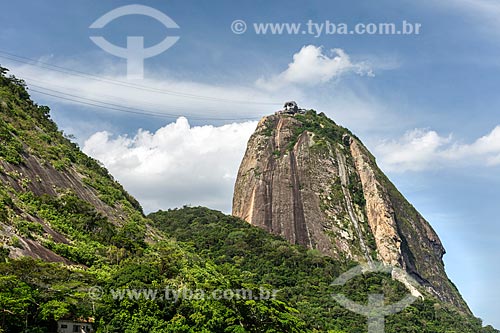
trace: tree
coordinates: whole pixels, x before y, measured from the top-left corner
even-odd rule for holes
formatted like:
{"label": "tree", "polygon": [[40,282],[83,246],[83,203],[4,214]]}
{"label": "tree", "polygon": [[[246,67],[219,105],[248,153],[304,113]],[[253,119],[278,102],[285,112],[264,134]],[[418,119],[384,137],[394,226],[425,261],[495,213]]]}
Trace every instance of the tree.
{"label": "tree", "polygon": [[34,302],[31,288],[26,284],[22,282],[15,276],[10,275],[0,277],[0,310],[2,313],[2,329],[9,331],[10,330],[15,331],[15,328],[27,327],[27,323],[28,309]]}
{"label": "tree", "polygon": [[45,303],[40,306],[40,315],[43,320],[53,320],[57,321],[62,318],[66,317],[70,312],[69,305],[68,303],[56,300],[52,300],[46,303]]}

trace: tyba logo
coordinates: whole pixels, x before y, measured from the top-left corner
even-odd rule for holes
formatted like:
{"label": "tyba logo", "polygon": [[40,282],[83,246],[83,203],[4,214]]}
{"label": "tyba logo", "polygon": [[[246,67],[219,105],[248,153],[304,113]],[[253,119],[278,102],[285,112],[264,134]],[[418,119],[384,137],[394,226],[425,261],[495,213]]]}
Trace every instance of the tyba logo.
{"label": "tyba logo", "polygon": [[[127,78],[137,78],[142,79],[144,76],[144,59],[156,56],[164,52],[172,46],[179,40],[180,36],[168,36],[159,43],[153,46],[146,48],[144,46],[144,36],[127,36],[127,46],[124,48],[111,43],[102,36],[91,36],[90,39],[98,46],[105,51],[115,56],[127,59]],[[109,23],[118,18],[129,15],[142,15],[151,17],[157,20],[168,28],[179,28],[175,21],[159,10],[146,6],[134,4],[135,5],[128,5],[117,8],[105,14],[91,24],[89,28],[98,29],[105,27]]]}

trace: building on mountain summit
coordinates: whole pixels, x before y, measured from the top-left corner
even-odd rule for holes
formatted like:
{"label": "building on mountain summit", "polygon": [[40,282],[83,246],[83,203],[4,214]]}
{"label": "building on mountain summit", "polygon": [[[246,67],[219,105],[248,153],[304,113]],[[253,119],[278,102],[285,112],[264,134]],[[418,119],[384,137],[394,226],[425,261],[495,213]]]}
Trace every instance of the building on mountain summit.
{"label": "building on mountain summit", "polygon": [[305,113],[305,110],[298,107],[297,103],[294,101],[289,101],[285,103],[282,110],[277,111],[275,114],[289,114],[291,115],[299,113]]}

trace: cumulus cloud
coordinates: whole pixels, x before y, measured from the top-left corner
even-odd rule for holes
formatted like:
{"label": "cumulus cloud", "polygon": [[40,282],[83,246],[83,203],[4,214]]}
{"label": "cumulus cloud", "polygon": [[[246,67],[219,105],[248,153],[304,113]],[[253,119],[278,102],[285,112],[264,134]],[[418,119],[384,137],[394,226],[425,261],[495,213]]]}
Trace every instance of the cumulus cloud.
{"label": "cumulus cloud", "polygon": [[248,139],[255,129],[257,122],[234,123],[217,127],[209,125],[192,127],[186,118],[181,117],[175,122],[167,125],[152,133],[140,129],[133,138],[123,136],[113,137],[109,132],[97,132],[85,141],[83,151],[101,161],[110,171],[141,203],[147,212],[185,205],[202,205],[227,212],[231,211],[232,192],[239,164],[243,156]]}
{"label": "cumulus cloud", "polygon": [[373,72],[366,64],[361,62],[357,63],[352,62],[349,55],[343,50],[339,48],[332,49],[328,52],[324,52],[323,47],[319,47],[312,45],[303,46],[299,52],[293,55],[293,61],[289,64],[287,69],[279,74],[270,78],[262,78],[257,81],[257,85],[269,90],[274,90],[289,85],[299,84],[312,86],[328,82],[347,72],[353,72],[360,75],[374,76]]}
{"label": "cumulus cloud", "polygon": [[399,172],[428,170],[436,168],[468,165],[491,166],[496,166],[500,165],[500,126],[497,126],[488,134],[479,138],[472,143],[468,144],[460,143],[453,139],[452,135],[446,136],[441,136],[436,132],[431,130],[417,129],[407,132],[403,137],[397,140],[387,141],[383,141],[375,147],[375,152],[383,169],[387,171]]}

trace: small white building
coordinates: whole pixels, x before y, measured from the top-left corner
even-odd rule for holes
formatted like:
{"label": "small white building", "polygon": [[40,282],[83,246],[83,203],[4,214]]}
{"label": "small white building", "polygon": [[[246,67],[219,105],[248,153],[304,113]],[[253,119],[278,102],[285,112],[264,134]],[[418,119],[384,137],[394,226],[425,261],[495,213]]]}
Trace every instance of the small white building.
{"label": "small white building", "polygon": [[84,319],[82,318],[72,320],[59,320],[57,323],[57,333],[90,333],[94,332],[93,326],[93,322],[94,322],[93,318]]}

